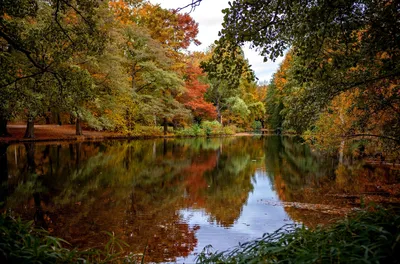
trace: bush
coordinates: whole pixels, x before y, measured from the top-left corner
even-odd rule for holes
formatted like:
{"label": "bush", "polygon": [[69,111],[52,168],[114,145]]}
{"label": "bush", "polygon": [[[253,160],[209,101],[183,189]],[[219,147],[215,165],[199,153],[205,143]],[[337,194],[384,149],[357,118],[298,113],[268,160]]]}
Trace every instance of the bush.
{"label": "bush", "polygon": [[400,255],[400,215],[383,209],[376,212],[362,212],[338,222],[329,227],[319,227],[313,230],[293,225],[287,225],[278,230],[273,233],[265,234],[262,238],[242,244],[232,250],[214,253],[210,252],[211,246],[206,247],[197,259],[197,263],[399,263]]}
{"label": "bush", "polygon": [[51,236],[46,230],[34,228],[32,221],[29,222],[23,221],[19,218],[15,218],[9,215],[1,214],[0,217],[0,263],[123,263],[127,262],[132,263],[138,263],[143,262],[142,254],[136,254],[123,255],[124,251],[122,247],[127,246],[126,243],[120,240],[110,233],[104,232],[111,237],[109,241],[103,250],[92,249],[81,251],[74,249],[69,249],[62,246],[68,244],[65,240]]}
{"label": "bush", "polygon": [[218,121],[214,120],[215,121],[203,121],[201,125],[204,130],[206,135],[208,136],[213,135],[220,134],[221,128],[222,127],[220,123]]}
{"label": "bush", "polygon": [[262,125],[260,121],[254,121],[252,124],[252,129],[255,131],[260,131],[262,127]]}
{"label": "bush", "polygon": [[228,126],[223,127],[223,131],[222,129],[224,135],[232,135],[236,134],[236,126],[232,125]]}
{"label": "bush", "polygon": [[195,124],[188,128],[185,128],[175,132],[175,135],[180,136],[189,136],[193,137],[200,136],[223,135],[234,135],[236,132],[236,127],[231,125],[232,126],[228,126],[224,127],[217,121],[204,121],[201,125]]}
{"label": "bush", "polygon": [[204,135],[204,131],[202,129],[199,124],[193,124],[191,128],[193,136],[195,136]]}
{"label": "bush", "polygon": [[130,134],[133,136],[150,137],[163,136],[163,127],[161,126],[146,126],[136,125],[134,129]]}
{"label": "bush", "polygon": [[184,136],[193,137],[200,136],[204,136],[205,134],[204,130],[197,124],[195,124],[190,127],[184,128],[177,131],[175,133],[176,136]]}

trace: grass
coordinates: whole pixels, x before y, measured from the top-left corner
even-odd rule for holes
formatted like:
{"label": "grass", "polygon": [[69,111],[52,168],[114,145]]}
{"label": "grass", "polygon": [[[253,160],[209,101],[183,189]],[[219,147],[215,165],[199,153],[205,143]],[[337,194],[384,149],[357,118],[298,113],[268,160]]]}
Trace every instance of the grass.
{"label": "grass", "polygon": [[64,246],[69,245],[69,243],[62,239],[50,236],[48,232],[42,229],[34,228],[32,221],[28,222],[5,214],[1,214],[0,219],[0,263],[143,263],[144,254],[132,254],[128,255],[124,254],[124,246],[127,246],[125,242],[115,237],[113,233],[104,232],[109,236],[109,241],[102,250],[96,249],[91,249],[82,251],[75,249],[69,249]]}
{"label": "grass", "polygon": [[313,230],[293,225],[287,225],[272,233],[264,235],[259,239],[244,243],[230,250],[221,252],[212,252],[212,246],[207,246],[197,258],[197,263],[312,263],[400,263],[400,219],[399,215],[390,211],[381,209],[374,212],[361,212],[351,217],[340,221],[328,227],[319,227]]}

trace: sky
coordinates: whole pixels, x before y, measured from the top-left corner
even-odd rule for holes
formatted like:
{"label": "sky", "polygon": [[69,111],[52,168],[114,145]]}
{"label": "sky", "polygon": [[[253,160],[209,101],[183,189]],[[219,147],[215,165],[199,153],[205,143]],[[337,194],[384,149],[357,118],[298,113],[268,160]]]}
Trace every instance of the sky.
{"label": "sky", "polygon": [[[199,32],[197,39],[202,43],[199,47],[192,44],[189,48],[190,51],[205,51],[207,47],[213,43],[218,37],[218,33],[222,27],[223,17],[221,10],[229,7],[228,2],[230,0],[202,0],[201,4],[190,14],[195,21],[199,23]],[[269,61],[265,63],[263,61],[263,57],[259,55],[256,51],[248,48],[249,44],[243,47],[245,55],[252,67],[252,68],[260,82],[270,81],[273,73],[277,70],[283,58],[279,58],[274,62]],[[185,6],[191,2],[191,0],[150,0],[151,3],[156,4],[160,4],[162,8],[170,9],[174,9]],[[180,12],[189,12],[191,8],[188,8]]]}

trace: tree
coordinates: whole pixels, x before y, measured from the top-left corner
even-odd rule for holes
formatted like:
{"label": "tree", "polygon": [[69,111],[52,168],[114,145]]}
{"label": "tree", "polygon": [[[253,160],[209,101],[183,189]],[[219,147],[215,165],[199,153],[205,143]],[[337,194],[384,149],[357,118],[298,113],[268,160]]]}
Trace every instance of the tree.
{"label": "tree", "polygon": [[205,61],[201,62],[201,68],[206,72],[210,82],[210,87],[206,95],[209,101],[215,105],[217,112],[217,119],[222,125],[222,110],[226,109],[229,103],[233,104],[238,100],[234,100],[238,90],[241,80],[255,81],[254,72],[252,71],[248,62],[244,57],[243,50],[239,47],[230,42],[221,38],[211,50],[211,58]]}
{"label": "tree", "polygon": [[186,91],[182,95],[178,97],[178,100],[184,104],[187,108],[191,109],[194,116],[195,120],[200,121],[205,118],[216,118],[216,113],[215,106],[210,103],[205,101],[205,94],[210,85],[202,82],[200,78],[204,79],[205,75],[199,65],[199,61],[196,61],[196,56],[202,56],[198,54],[191,54],[188,58],[185,75],[185,85]]}
{"label": "tree", "polygon": [[164,47],[177,51],[188,48],[191,43],[198,45],[201,43],[196,39],[198,32],[198,24],[191,18],[189,14],[180,14],[173,10],[162,9],[159,5],[154,5],[147,3],[137,10],[136,23],[140,26],[144,27],[148,29],[152,38],[162,43]]}
{"label": "tree", "polygon": [[[64,0],[47,1],[33,0],[22,0],[15,3],[8,1],[2,2],[0,20],[0,40],[5,43],[2,54],[9,53],[13,56],[8,62],[21,60],[20,65],[14,72],[9,71],[4,73],[8,76],[6,82],[2,81],[2,90],[15,92],[9,86],[14,85],[19,88],[16,92],[23,99],[21,108],[26,109],[28,122],[26,137],[33,137],[33,123],[36,116],[43,113],[43,109],[47,109],[52,105],[59,105],[63,98],[62,93],[69,88],[66,84],[68,80],[64,79],[64,70],[70,70],[74,67],[69,67],[72,61],[82,63],[78,58],[83,60],[89,56],[93,56],[103,53],[107,38],[101,19],[106,19],[107,5],[101,4],[96,1],[86,0],[77,2]],[[12,114],[2,115],[2,124],[6,123]],[[12,94],[6,94],[5,97],[12,98]]]}
{"label": "tree", "polygon": [[[399,110],[400,98],[399,94],[400,56],[400,40],[398,12],[400,5],[398,1],[385,0],[381,1],[362,0],[346,1],[286,1],[282,0],[260,1],[237,0],[233,2],[230,8],[225,10],[224,28],[221,32],[223,38],[239,43],[250,41],[253,47],[257,47],[265,57],[273,60],[284,53],[288,48],[293,47],[294,65],[291,71],[291,89],[294,96],[288,101],[299,109],[308,107],[303,116],[295,115],[309,125],[309,120],[316,120],[318,113],[325,110],[331,101],[337,96],[345,92],[360,89],[361,93],[353,99],[353,107],[363,106],[365,111],[365,102],[374,102],[377,97],[373,91],[377,89],[381,91],[379,97],[385,98],[380,104],[374,103],[368,105],[369,113],[379,111],[393,111],[394,118],[383,127],[382,134],[370,134],[379,137],[390,135],[398,142],[400,133],[395,123],[400,123],[400,114]],[[307,128],[303,126],[299,129],[303,131]],[[365,95],[371,96],[368,100]],[[392,95],[388,96],[390,90]]]}

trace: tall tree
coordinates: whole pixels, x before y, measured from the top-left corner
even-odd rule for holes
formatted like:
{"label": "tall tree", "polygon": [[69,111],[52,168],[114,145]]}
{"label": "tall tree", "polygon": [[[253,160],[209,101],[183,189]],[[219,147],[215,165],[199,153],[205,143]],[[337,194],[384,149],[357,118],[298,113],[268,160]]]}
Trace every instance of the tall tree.
{"label": "tall tree", "polygon": [[203,57],[202,55],[196,54],[191,54],[188,58],[187,66],[185,74],[185,85],[186,91],[177,99],[181,102],[188,108],[192,110],[195,120],[199,122],[205,118],[216,118],[216,111],[215,106],[211,103],[205,101],[205,94],[209,86],[204,79],[205,74],[200,67],[199,62],[197,58],[198,56]]}
{"label": "tall tree", "polygon": [[[0,20],[0,39],[7,44],[7,52],[12,51],[15,59],[22,57],[21,66],[12,77],[8,71],[9,78],[1,87],[10,92],[8,86],[15,85],[20,87],[18,96],[27,99],[22,101],[28,112],[28,122],[26,137],[33,137],[33,121],[44,105],[57,105],[60,101],[49,102],[57,97],[49,96],[48,90],[55,88],[59,94],[68,89],[63,78],[65,69],[73,69],[67,66],[78,57],[94,56],[102,52],[107,41],[102,19],[108,17],[103,15],[107,12],[107,5],[96,1],[86,0],[81,1],[57,0],[52,1],[29,0],[15,3],[8,1],[2,2]],[[32,103],[29,97],[32,93],[36,93],[36,103]],[[58,96],[59,100],[63,100],[63,96]],[[42,87],[37,86],[46,84]]]}
{"label": "tall tree", "polygon": [[222,110],[226,109],[229,104],[233,104],[237,101],[233,100],[238,92],[241,79],[252,81],[255,79],[254,73],[251,69],[248,61],[244,58],[244,54],[242,49],[231,42],[221,39],[220,39],[210,51],[212,55],[209,59],[201,63],[201,68],[206,72],[210,82],[210,87],[207,93],[208,100],[214,104],[216,108],[218,121],[222,124]]}
{"label": "tall tree", "polygon": [[[398,1],[386,0],[380,1],[364,0],[342,1],[289,1],[283,0],[261,1],[235,0],[230,8],[225,10],[224,27],[222,31],[222,37],[238,43],[249,41],[268,59],[274,59],[283,54],[289,47],[293,47],[293,54],[295,58],[294,66],[291,71],[292,77],[292,92],[297,96],[292,96],[290,101],[299,111],[307,107],[310,111],[305,112],[302,119],[306,123],[317,118],[315,114],[325,110],[331,101],[337,96],[348,91],[361,90],[357,97],[353,97],[353,106],[364,110],[370,109],[364,113],[373,113],[379,111],[393,112],[394,118],[382,127],[386,127],[377,135],[371,130],[364,133],[379,137],[389,136],[399,141],[400,130],[396,124],[400,123],[400,114],[399,110],[400,100],[399,90],[400,62],[400,33],[398,29],[400,25],[399,13],[400,5]],[[374,103],[376,98],[385,98],[379,103]],[[379,89],[379,93],[373,92]],[[304,126],[299,130],[305,130]],[[366,106],[365,102],[371,103]]]}

